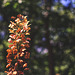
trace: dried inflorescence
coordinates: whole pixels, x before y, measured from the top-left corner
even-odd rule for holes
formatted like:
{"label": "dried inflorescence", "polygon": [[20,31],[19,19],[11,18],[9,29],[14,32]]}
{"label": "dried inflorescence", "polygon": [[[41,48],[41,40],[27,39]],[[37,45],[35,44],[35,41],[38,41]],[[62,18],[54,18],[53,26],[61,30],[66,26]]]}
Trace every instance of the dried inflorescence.
{"label": "dried inflorescence", "polygon": [[11,43],[13,43],[9,45],[9,49],[6,50],[8,54],[7,53],[6,60],[7,58],[7,63],[8,63],[6,67],[7,69],[7,71],[4,71],[8,74],[6,75],[19,75],[24,74],[23,71],[25,70],[29,70],[27,62],[30,57],[30,55],[29,50],[28,50],[30,46],[29,47],[29,42],[31,39],[29,37],[30,33],[29,32],[30,28],[31,30],[30,25],[28,20],[27,22],[27,16],[24,16],[20,14],[16,16],[18,17],[17,18],[13,16],[10,18],[14,20],[14,22],[10,21],[11,23],[9,25],[10,29],[9,30],[10,35],[9,36],[8,42]]}

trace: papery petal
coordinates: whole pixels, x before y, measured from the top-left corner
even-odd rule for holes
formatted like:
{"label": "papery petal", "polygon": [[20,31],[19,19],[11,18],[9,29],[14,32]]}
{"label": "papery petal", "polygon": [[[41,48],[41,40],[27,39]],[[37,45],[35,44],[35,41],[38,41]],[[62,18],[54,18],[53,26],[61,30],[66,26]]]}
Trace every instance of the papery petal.
{"label": "papery petal", "polygon": [[13,52],[13,54],[16,54],[18,50],[16,49],[14,49]]}
{"label": "papery petal", "polygon": [[8,37],[12,37],[10,38],[15,39],[17,35],[12,34]]}
{"label": "papery petal", "polygon": [[26,43],[29,43],[29,41],[26,41]]}
{"label": "papery petal", "polygon": [[22,68],[27,67],[27,63],[26,62],[23,66],[24,67]]}
{"label": "papery petal", "polygon": [[14,40],[13,43],[13,45],[16,45],[16,40]]}
{"label": "papery petal", "polygon": [[19,17],[19,18],[23,16],[24,15],[18,14],[17,17]]}
{"label": "papery petal", "polygon": [[27,19],[27,16],[24,16],[24,19]]}
{"label": "papery petal", "polygon": [[12,54],[12,50],[10,49],[5,50],[10,54]]}
{"label": "papery petal", "polygon": [[21,37],[24,38],[26,36],[23,34],[21,34]]}
{"label": "papery petal", "polygon": [[18,17],[15,21],[16,23],[20,23],[21,21]]}
{"label": "papery petal", "polygon": [[20,26],[23,26],[24,24],[24,22],[20,23]]}
{"label": "papery petal", "polygon": [[20,42],[21,40],[22,39],[17,39],[16,42]]}
{"label": "papery petal", "polygon": [[15,67],[19,66],[18,65],[17,61],[15,64]]}
{"label": "papery petal", "polygon": [[29,68],[25,68],[24,70],[29,70]]}
{"label": "papery petal", "polygon": [[27,49],[25,48],[20,48],[20,53],[25,51]]}
{"label": "papery petal", "polygon": [[8,59],[11,59],[12,55],[13,54],[7,53],[9,54],[5,57]]}
{"label": "papery petal", "polygon": [[14,31],[10,29],[9,28],[9,33],[14,33]]}
{"label": "papery petal", "polygon": [[11,71],[6,75],[12,75],[12,71]]}
{"label": "papery petal", "polygon": [[18,35],[16,39],[20,39],[20,35],[19,37]]}
{"label": "papery petal", "polygon": [[10,47],[8,48],[10,48],[14,45],[12,44],[8,46]]}
{"label": "papery petal", "polygon": [[8,71],[12,71],[12,67],[8,69],[10,70]]}
{"label": "papery petal", "polygon": [[12,39],[10,37],[8,40],[9,43],[12,43]]}
{"label": "papery petal", "polygon": [[13,35],[13,39],[15,39],[17,35]]}
{"label": "papery petal", "polygon": [[13,75],[17,75],[17,71],[13,71]]}
{"label": "papery petal", "polygon": [[10,73],[8,71],[4,71],[6,73]]}
{"label": "papery petal", "polygon": [[11,48],[12,50],[16,49],[16,46],[12,46]]}
{"label": "papery petal", "polygon": [[25,59],[29,59],[30,57],[30,53],[28,52],[26,52]]}
{"label": "papery petal", "polygon": [[30,47],[29,44],[25,44],[25,47],[29,48]]}
{"label": "papery petal", "polygon": [[11,19],[15,19],[17,17],[12,16]]}
{"label": "papery petal", "polygon": [[20,32],[21,34],[23,32],[23,28]]}
{"label": "papery petal", "polygon": [[14,26],[14,24],[11,24],[7,27],[13,28]]}
{"label": "papery petal", "polygon": [[27,37],[26,39],[30,41],[31,39]]}
{"label": "papery petal", "polygon": [[9,64],[11,63],[7,64],[6,68],[10,67],[11,64]]}
{"label": "papery petal", "polygon": [[19,27],[16,32],[20,32],[21,30]]}
{"label": "papery petal", "polygon": [[30,26],[29,28],[28,26],[28,30],[31,30]]}
{"label": "papery petal", "polygon": [[15,23],[11,21],[10,20],[11,24],[12,24],[16,26],[16,23]]}
{"label": "papery petal", "polygon": [[30,33],[26,32],[26,35],[30,35]]}
{"label": "papery petal", "polygon": [[23,26],[23,30],[27,30],[28,28],[27,24]]}
{"label": "papery petal", "polygon": [[11,25],[10,23],[8,27],[11,27]]}
{"label": "papery petal", "polygon": [[21,58],[24,54],[24,53],[23,51],[20,55]]}
{"label": "papery petal", "polygon": [[21,71],[18,71],[19,74],[25,74]]}
{"label": "papery petal", "polygon": [[23,51],[27,50],[25,49],[25,48],[21,50]]}
{"label": "papery petal", "polygon": [[21,65],[23,62],[23,60],[19,59],[18,60],[18,61]]}
{"label": "papery petal", "polygon": [[25,45],[23,44],[20,45],[23,47],[25,47]]}
{"label": "papery petal", "polygon": [[11,63],[12,61],[12,59],[8,59],[7,62],[7,63]]}
{"label": "papery petal", "polygon": [[22,40],[24,44],[26,41],[23,37]]}
{"label": "papery petal", "polygon": [[17,55],[18,54],[14,55],[14,59],[15,59],[19,56]]}

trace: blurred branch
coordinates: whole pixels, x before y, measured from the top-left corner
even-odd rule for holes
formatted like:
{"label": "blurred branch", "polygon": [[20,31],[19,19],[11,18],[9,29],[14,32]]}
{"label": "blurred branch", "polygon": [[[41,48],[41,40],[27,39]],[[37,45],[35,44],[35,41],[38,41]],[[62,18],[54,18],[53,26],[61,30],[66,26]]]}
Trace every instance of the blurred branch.
{"label": "blurred branch", "polygon": [[[54,58],[52,57],[54,57],[53,53],[53,49],[50,43],[50,37],[49,39],[50,33],[49,29],[50,23],[49,25],[50,21],[49,19],[50,15],[50,12],[47,10],[50,10],[52,2],[52,0],[46,1],[48,0],[45,0],[45,10],[47,11],[46,15],[47,14],[44,18],[44,22],[45,32],[46,30],[45,36],[47,40],[46,41],[46,45],[48,49],[49,53],[48,51],[48,55],[49,67],[50,71],[49,69],[49,75],[55,75],[54,66]],[[50,9],[47,9],[48,8]]]}

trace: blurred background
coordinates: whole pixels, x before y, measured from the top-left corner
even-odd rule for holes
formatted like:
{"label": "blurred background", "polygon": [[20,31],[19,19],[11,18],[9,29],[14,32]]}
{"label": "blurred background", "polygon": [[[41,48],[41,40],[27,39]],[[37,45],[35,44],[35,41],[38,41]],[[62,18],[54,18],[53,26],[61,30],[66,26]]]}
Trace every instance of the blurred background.
{"label": "blurred background", "polygon": [[11,18],[11,16],[17,16],[18,14],[27,15],[29,20],[31,24],[31,32],[30,30],[31,36],[30,34],[31,39],[32,39],[30,43],[31,45],[30,49],[31,55],[31,59],[30,57],[29,64],[30,70],[25,72],[25,75],[75,75],[75,0],[0,0],[0,75],[7,75],[3,72],[7,69],[5,68],[6,62],[6,54],[7,56],[6,49],[7,49],[9,44],[7,40],[9,35],[8,26],[10,22]]}

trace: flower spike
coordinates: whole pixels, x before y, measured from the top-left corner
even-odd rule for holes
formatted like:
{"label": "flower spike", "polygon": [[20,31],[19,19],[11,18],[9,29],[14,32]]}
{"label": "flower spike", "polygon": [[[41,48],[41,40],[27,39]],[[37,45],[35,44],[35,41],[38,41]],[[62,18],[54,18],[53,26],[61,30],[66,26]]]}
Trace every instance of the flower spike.
{"label": "flower spike", "polygon": [[6,50],[8,54],[7,55],[6,57],[7,61],[8,64],[6,65],[7,71],[4,71],[8,74],[6,75],[17,75],[24,74],[23,71],[25,70],[29,70],[28,65],[27,59],[31,58],[30,57],[30,53],[28,49],[30,47],[29,42],[31,39],[29,37],[30,33],[29,32],[31,28],[30,27],[29,21],[27,20],[27,16],[24,16],[20,14],[16,16],[18,17],[17,18],[13,16],[10,18],[14,20],[14,22],[10,21],[9,28],[9,33],[10,33],[8,41],[9,43],[13,43],[9,45],[9,49]]}

